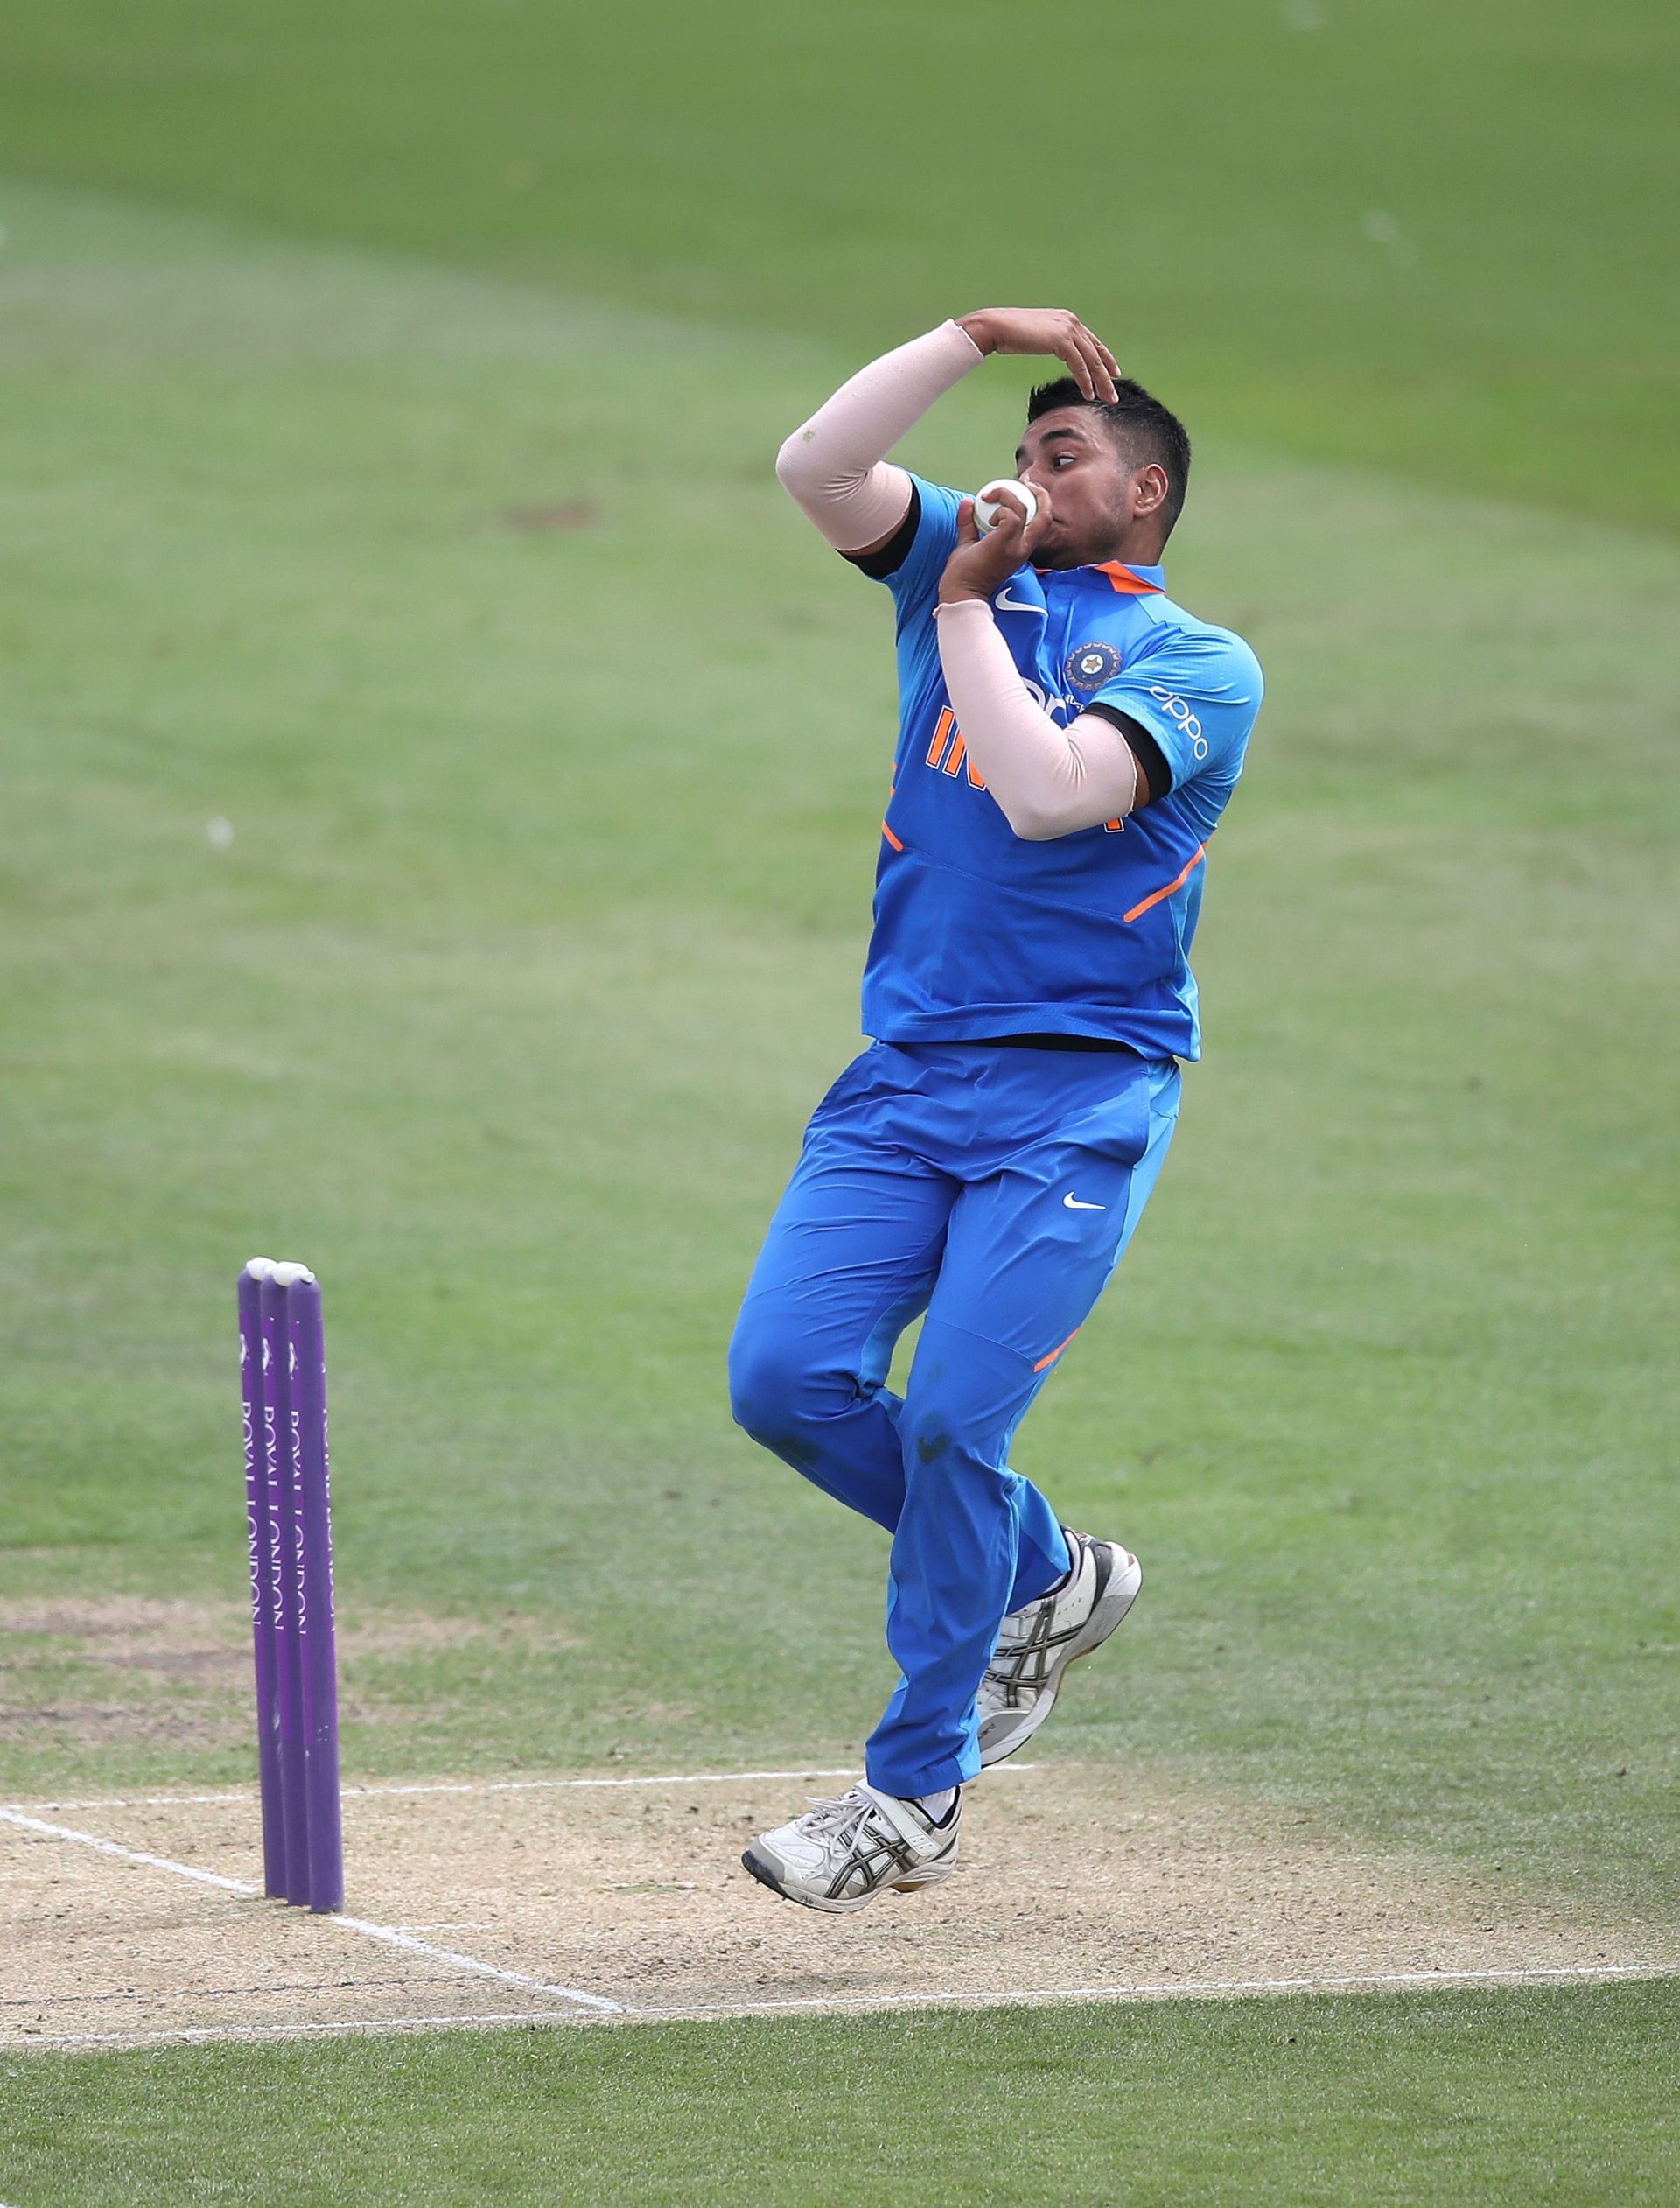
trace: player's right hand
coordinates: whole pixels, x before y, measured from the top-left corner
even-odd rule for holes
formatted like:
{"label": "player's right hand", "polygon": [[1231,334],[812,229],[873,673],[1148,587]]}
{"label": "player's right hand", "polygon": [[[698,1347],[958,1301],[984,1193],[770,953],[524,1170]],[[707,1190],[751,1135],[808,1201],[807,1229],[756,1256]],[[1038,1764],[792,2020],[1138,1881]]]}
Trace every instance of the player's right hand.
{"label": "player's right hand", "polygon": [[973,500],[962,500],[956,519],[956,543],[942,572],[938,594],[942,605],[969,598],[988,600],[1032,555],[1053,527],[1054,518],[1047,493],[1040,489],[1036,494],[1037,512],[1031,524],[1025,522],[1021,508],[1006,498],[999,501],[997,521],[984,536],[976,527]]}
{"label": "player's right hand", "polygon": [[1072,311],[1058,309],[986,308],[956,319],[981,353],[1054,356],[1065,363],[1085,398],[1113,403],[1116,396],[1115,378],[1121,373],[1114,355]]}

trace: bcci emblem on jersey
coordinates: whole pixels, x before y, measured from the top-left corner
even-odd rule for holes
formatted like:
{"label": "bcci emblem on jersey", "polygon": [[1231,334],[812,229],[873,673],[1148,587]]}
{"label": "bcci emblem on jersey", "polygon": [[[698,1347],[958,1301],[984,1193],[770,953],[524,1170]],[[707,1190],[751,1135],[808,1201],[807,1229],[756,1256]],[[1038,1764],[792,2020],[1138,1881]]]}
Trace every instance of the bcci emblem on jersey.
{"label": "bcci emblem on jersey", "polygon": [[1077,647],[1068,656],[1064,666],[1065,679],[1076,690],[1094,691],[1119,673],[1122,663],[1120,655],[1113,646],[1105,642],[1092,642]]}

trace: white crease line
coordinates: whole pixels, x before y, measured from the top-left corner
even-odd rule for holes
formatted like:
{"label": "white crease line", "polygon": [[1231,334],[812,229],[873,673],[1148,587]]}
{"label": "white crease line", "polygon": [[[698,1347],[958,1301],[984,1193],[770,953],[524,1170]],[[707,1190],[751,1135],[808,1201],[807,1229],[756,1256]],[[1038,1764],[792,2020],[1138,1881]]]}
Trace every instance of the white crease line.
{"label": "white crease line", "polygon": [[466,1971],[510,1985],[524,1987],[607,2014],[626,2014],[624,2005],[602,1996],[541,1980],[530,1975],[508,1970],[466,1955],[424,1942],[402,1931],[348,1916],[339,1916],[333,1921],[368,1938],[413,1952],[448,1962]]}
{"label": "white crease line", "polygon": [[[466,1972],[531,1990],[605,2013],[624,2014],[624,2005],[605,1998],[497,1966],[478,1959],[426,1943],[397,1930],[347,1915],[334,1914],[324,1921],[383,1944],[444,1961]],[[259,1896],[262,1889],[255,1882],[209,1872],[151,1854],[130,1849],[94,1835],[49,1823],[7,1808],[0,1808],[0,1819],[38,1834],[74,1843],[138,1865],[156,1868],[244,1896]]]}
{"label": "white crease line", "polygon": [[38,1819],[10,1808],[0,1808],[0,1819],[38,1834],[74,1842],[130,1862],[168,1871],[204,1884],[244,1896],[257,1896],[262,1889],[255,1882],[206,1871],[147,1853],[133,1850],[103,1839]]}
{"label": "white crease line", "polygon": [[795,1770],[621,1777],[600,1777],[510,1781],[431,1782],[368,1785],[346,1789],[346,1794],[372,1797],[488,1793],[714,1784],[725,1785],[760,1781],[788,1781],[808,1778],[856,1778],[861,1776],[856,1765],[841,1768],[806,1767]]}
{"label": "white crease line", "polygon": [[519,2011],[474,2016],[430,2016],[235,2026],[168,2029],[36,2037],[4,2043],[7,2055],[93,2046],[200,2043],[282,2037],[361,2035],[389,2031],[498,2028],[509,2025],[559,2023],[584,2029],[595,2020],[574,2011]]}
{"label": "white crease line", "polygon": [[[858,1777],[858,1766],[843,1767],[802,1767],[786,1770],[623,1777],[600,1777],[499,1781],[433,1782],[347,1786],[342,1790],[345,1798],[440,1794],[459,1794],[738,1784],[752,1781],[789,1781],[806,1778]],[[4,1806],[11,1809],[58,1811],[182,1805],[249,1805],[257,1798],[253,1789],[200,1794],[28,1801]],[[1012,1763],[997,1768],[1014,1774],[1040,1769],[1033,1763]]]}
{"label": "white crease line", "polygon": [[1680,1974],[1680,1962],[1649,1962],[1495,1969],[1438,1970],[1244,1980],[1190,1981],[988,1992],[919,1993],[907,1994],[848,1995],[758,2002],[699,2004],[646,2008],[637,2012],[637,2022],[682,2017],[943,2005],[1038,2005],[1065,2002],[1341,1990],[1437,1984],[1494,1984],[1538,1981],[1600,1980],[1614,1978],[1665,1979]]}
{"label": "white crease line", "polygon": [[[626,2024],[684,2021],[721,2021],[753,2015],[898,2010],[946,2004],[991,2008],[1295,1992],[1330,1992],[1409,1985],[1471,1986],[1536,1981],[1596,1982],[1615,1980],[1663,1980],[1680,1973],[1680,1964],[1655,1963],[1626,1965],[1606,1964],[1505,1970],[1433,1971],[1356,1975],[970,1993],[816,1997],[803,2001],[705,2004],[619,2012]],[[583,2029],[596,2020],[570,2010],[509,2012],[479,2015],[417,2016],[123,2031],[37,2037],[4,2042],[8,2054],[84,2047],[172,2043],[425,2030],[481,2030],[514,2025],[560,2024]]]}

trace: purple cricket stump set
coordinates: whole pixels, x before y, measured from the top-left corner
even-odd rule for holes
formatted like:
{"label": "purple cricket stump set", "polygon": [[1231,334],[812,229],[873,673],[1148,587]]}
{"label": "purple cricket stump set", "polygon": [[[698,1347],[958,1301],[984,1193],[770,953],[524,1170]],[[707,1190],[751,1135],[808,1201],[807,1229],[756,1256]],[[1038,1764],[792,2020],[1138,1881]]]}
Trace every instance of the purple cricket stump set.
{"label": "purple cricket stump set", "polygon": [[258,1258],[244,1266],[238,1288],[248,1521],[265,1892],[319,1913],[343,1908],[343,1884],[324,1335],[320,1290],[308,1268]]}

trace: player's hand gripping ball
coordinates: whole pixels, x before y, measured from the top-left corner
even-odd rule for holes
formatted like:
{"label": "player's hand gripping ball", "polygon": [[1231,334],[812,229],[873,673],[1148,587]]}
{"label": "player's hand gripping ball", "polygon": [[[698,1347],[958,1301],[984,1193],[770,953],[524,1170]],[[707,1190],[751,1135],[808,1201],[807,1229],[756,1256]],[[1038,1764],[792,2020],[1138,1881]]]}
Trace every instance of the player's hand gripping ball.
{"label": "player's hand gripping ball", "polygon": [[996,479],[985,484],[975,496],[973,504],[976,526],[983,535],[990,532],[998,522],[1000,504],[1004,500],[1017,508],[1022,515],[1024,527],[1030,528],[1037,517],[1038,501],[1031,487],[1017,479]]}

